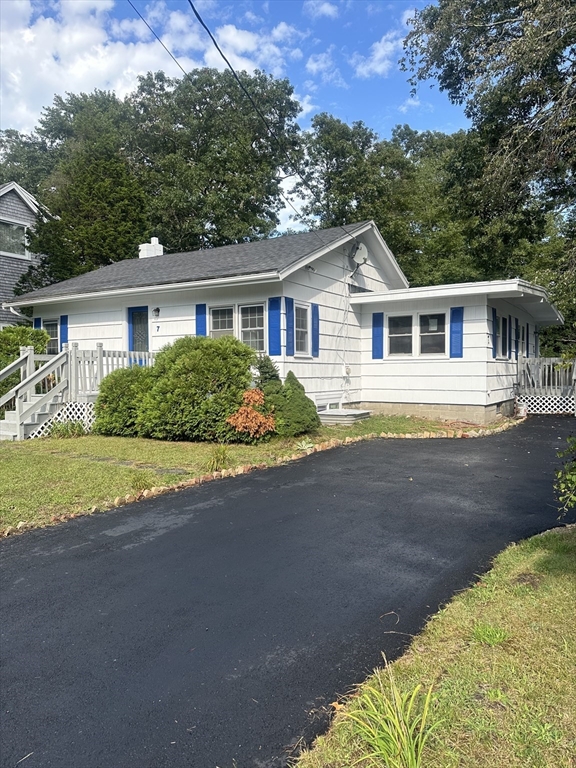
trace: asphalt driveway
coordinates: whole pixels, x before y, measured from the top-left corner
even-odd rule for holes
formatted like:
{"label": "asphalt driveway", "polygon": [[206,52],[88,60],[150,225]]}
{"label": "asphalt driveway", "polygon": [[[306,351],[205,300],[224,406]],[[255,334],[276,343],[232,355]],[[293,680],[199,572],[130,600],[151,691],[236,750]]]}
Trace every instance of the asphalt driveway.
{"label": "asphalt driveway", "polygon": [[464,440],[376,440],[311,456],[297,463],[213,483],[2,541],[1,712],[0,766],[30,768],[242,768],[284,765],[291,747],[325,727],[328,705],[379,663],[382,651],[392,658],[440,605],[488,566],[491,558],[507,544],[557,524],[551,486],[557,451],[574,425],[574,418],[534,417],[516,429],[488,438]]}

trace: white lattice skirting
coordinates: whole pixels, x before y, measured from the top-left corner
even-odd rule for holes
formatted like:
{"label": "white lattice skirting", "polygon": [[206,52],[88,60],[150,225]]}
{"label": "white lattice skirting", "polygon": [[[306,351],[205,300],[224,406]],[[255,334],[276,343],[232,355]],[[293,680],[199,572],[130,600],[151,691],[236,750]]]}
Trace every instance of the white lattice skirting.
{"label": "white lattice skirting", "polygon": [[527,409],[527,413],[532,414],[575,414],[576,406],[576,401],[574,396],[565,397],[559,396],[537,395],[519,395],[517,398],[517,405],[525,404]]}
{"label": "white lattice skirting", "polygon": [[86,431],[89,432],[95,420],[94,407],[94,403],[66,403],[49,419],[30,435],[29,439],[37,438],[47,436],[50,432],[51,426],[56,423],[73,422],[82,422]]}

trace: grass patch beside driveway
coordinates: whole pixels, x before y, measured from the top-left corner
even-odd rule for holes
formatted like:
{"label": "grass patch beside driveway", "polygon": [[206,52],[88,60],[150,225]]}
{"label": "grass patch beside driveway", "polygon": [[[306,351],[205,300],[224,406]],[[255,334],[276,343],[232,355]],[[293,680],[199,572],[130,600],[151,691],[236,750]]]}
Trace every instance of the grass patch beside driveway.
{"label": "grass patch beside driveway", "polygon": [[[441,725],[433,732],[423,754],[422,765],[451,768],[573,768],[576,764],[576,639],[574,628],[576,612],[576,525],[545,533],[508,548],[496,558],[493,569],[431,619],[423,633],[415,638],[408,652],[391,666],[396,682],[405,693],[413,690],[418,684],[434,686],[430,721],[441,720]],[[299,759],[298,768],[348,768],[370,752],[346,713],[359,705],[354,695],[338,713],[328,734],[319,738],[314,748]],[[369,760],[360,764],[385,767]]]}
{"label": "grass patch beside driveway", "polygon": [[[123,497],[156,486],[172,485],[180,481],[202,476],[209,471],[209,461],[215,446],[203,443],[168,442],[136,438],[114,438],[91,435],[72,439],[36,439],[16,443],[0,442],[0,533],[23,522],[30,526],[46,525],[57,521],[62,515],[85,514],[95,507],[103,508],[117,497]],[[311,439],[317,442],[382,432],[400,434],[421,431],[436,432],[446,428],[444,423],[401,416],[375,416],[348,427],[322,427]],[[290,440],[275,438],[269,442],[254,446],[236,445],[227,446],[228,466],[232,468],[249,464],[263,464],[272,465],[294,453],[300,438]]]}

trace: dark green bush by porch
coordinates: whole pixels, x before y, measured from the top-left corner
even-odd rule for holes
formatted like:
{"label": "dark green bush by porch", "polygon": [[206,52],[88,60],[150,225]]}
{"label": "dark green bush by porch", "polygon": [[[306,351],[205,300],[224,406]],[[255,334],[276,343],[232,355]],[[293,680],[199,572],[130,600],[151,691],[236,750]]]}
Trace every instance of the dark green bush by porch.
{"label": "dark green bush by porch", "polygon": [[138,431],[141,436],[170,440],[235,442],[239,436],[226,419],[238,410],[242,403],[243,392],[250,387],[252,377],[251,368],[256,361],[256,354],[252,349],[229,335],[216,339],[205,337],[185,337],[164,348],[157,356],[154,366],[151,370],[152,384],[142,401],[137,421]]}
{"label": "dark green bush by porch", "polygon": [[100,435],[133,437],[138,435],[137,420],[141,403],[145,393],[151,386],[151,369],[138,366],[116,370],[104,378],[101,383],[98,397],[95,406],[96,419],[93,426],[93,431]]}

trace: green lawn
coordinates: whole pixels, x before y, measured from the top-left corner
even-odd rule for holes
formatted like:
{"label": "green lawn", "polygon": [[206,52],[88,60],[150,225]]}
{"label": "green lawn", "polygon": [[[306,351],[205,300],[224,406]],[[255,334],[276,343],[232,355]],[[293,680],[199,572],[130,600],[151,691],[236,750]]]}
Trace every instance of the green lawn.
{"label": "green lawn", "polygon": [[[497,557],[493,570],[432,618],[423,632],[414,639],[408,652],[391,666],[395,681],[402,691],[410,692],[419,684],[434,687],[430,720],[439,722],[422,754],[422,766],[438,768],[575,768],[576,756],[576,525],[531,538],[507,549]],[[327,735],[319,738],[314,748],[299,759],[297,768],[349,768],[369,752],[349,714],[356,711],[360,696],[352,696],[338,713]],[[385,768],[385,761],[362,760],[361,765]],[[359,691],[378,684],[374,676]]]}
{"label": "green lawn", "polygon": [[[199,443],[165,442],[135,438],[107,438],[96,435],[72,439],[36,439],[16,443],[0,442],[0,532],[24,522],[30,525],[44,525],[63,515],[86,513],[94,507],[102,508],[121,497],[156,486],[169,485],[206,474],[210,457],[214,449],[212,445]],[[401,416],[369,418],[350,427],[323,427],[310,439],[316,443],[336,438],[341,439],[373,433],[394,433],[434,432],[447,428],[442,423]],[[272,464],[295,453],[299,439],[283,440],[277,438],[257,446],[228,446],[229,468],[250,464]]]}

